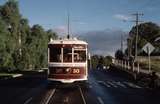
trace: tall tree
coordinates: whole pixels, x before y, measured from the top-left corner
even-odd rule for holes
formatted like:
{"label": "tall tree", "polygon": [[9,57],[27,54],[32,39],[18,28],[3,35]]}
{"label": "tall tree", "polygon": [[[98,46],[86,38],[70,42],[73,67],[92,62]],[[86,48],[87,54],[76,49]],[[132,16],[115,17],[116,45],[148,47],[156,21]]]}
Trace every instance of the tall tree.
{"label": "tall tree", "polygon": [[55,39],[59,38],[57,36],[57,35],[53,30],[49,29],[50,30],[46,31],[48,37],[48,41],[50,41],[50,38]]}
{"label": "tall tree", "polygon": [[24,70],[22,69],[27,69],[29,68],[29,64],[30,60],[28,49],[30,48],[27,43],[27,38],[30,34],[31,33],[30,30],[29,24],[27,19],[21,18],[20,22],[19,26],[20,24],[19,31],[19,43],[20,41],[19,45],[19,49],[16,51],[16,54],[14,54],[14,57],[17,57],[14,59],[18,59],[16,60],[15,61],[16,68],[20,69]]}
{"label": "tall tree", "polygon": [[[10,63],[10,65],[7,66],[10,67],[13,69],[17,68],[13,65],[15,62],[13,62],[19,60],[19,57],[15,56],[17,55],[17,51],[19,48],[19,24],[21,16],[19,11],[18,2],[15,0],[8,0],[2,7],[1,5],[0,11],[0,15],[2,18],[2,19],[5,23],[10,33],[8,34],[10,34],[8,38],[8,46],[7,44],[9,56],[11,56],[10,59],[5,61],[5,63],[11,62]],[[12,62],[13,64],[11,64]]]}
{"label": "tall tree", "polygon": [[21,70],[26,69],[30,69],[45,67],[47,66],[47,49],[48,43],[50,38],[56,39],[57,37],[57,35],[51,30],[46,31],[39,25],[34,25],[31,29],[30,27],[27,19],[23,18],[22,17],[19,11],[18,2],[17,0],[8,0],[4,5],[0,6],[0,69],[3,67],[7,69],[17,69]]}
{"label": "tall tree", "polygon": [[32,58],[33,56],[34,58],[32,61],[33,64],[34,62],[34,66],[35,68],[44,67],[47,63],[47,48],[48,38],[43,28],[39,25],[34,25],[31,29],[31,39],[30,50],[31,48],[30,53]]}
{"label": "tall tree", "polygon": [[[156,46],[156,47],[160,47],[157,45],[156,45],[154,40],[158,37],[160,37],[160,28],[157,24],[150,22],[145,22],[147,23],[143,23],[139,25],[138,26],[139,29],[138,34],[139,35],[138,42],[138,53],[142,52],[141,49],[147,42],[149,42]],[[134,54],[135,46],[135,41],[136,31],[136,27],[134,26],[129,33],[131,38],[133,51],[132,51],[133,53],[131,54]]]}
{"label": "tall tree", "polygon": [[99,59],[99,56],[98,55],[95,55],[91,56],[92,69],[93,67],[95,69],[97,67]]}
{"label": "tall tree", "polygon": [[115,58],[118,59],[122,60],[124,56],[124,54],[121,50],[117,50],[115,54]]}
{"label": "tall tree", "polygon": [[11,57],[10,50],[11,52],[10,44],[9,39],[10,41],[10,32],[9,34],[7,26],[4,21],[0,18],[0,65],[1,69],[5,68],[9,69],[7,68],[11,69],[10,68],[14,67],[13,62],[12,55]]}

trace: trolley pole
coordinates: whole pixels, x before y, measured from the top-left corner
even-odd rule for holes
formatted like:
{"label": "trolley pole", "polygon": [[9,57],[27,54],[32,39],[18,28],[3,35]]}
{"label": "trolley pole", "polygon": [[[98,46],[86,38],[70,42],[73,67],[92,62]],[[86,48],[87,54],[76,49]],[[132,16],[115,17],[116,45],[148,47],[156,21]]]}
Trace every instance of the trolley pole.
{"label": "trolley pole", "polygon": [[70,0],[67,0],[67,37],[69,40],[70,36],[70,9],[69,11],[70,4]]}

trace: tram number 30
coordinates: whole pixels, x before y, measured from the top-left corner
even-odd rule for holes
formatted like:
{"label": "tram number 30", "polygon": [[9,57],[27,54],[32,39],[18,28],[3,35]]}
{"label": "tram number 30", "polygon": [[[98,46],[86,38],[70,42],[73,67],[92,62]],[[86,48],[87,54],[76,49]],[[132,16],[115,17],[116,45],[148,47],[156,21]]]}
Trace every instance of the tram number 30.
{"label": "tram number 30", "polygon": [[80,70],[78,69],[73,69],[73,73],[80,73]]}

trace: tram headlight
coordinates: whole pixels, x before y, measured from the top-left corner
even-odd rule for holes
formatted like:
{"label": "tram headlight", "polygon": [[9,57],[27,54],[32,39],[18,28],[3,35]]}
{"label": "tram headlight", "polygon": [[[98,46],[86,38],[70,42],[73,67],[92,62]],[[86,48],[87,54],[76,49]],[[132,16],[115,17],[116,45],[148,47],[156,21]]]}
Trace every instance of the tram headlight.
{"label": "tram headlight", "polygon": [[65,71],[67,73],[69,73],[71,70],[71,68],[66,68]]}

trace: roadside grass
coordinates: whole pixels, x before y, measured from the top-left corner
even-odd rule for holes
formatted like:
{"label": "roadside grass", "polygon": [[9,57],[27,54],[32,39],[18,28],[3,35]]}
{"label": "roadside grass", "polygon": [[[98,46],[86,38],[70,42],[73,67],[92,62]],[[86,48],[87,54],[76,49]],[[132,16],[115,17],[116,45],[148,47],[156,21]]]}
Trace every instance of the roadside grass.
{"label": "roadside grass", "polygon": [[0,80],[3,79],[9,79],[19,77],[24,75],[22,74],[12,73],[8,73],[0,72]]}
{"label": "roadside grass", "polygon": [[[160,59],[151,59],[151,70],[158,72],[160,72]],[[147,70],[149,69],[148,60],[144,60],[146,61],[140,62],[140,68]]]}
{"label": "roadside grass", "polygon": [[46,73],[47,71],[47,69],[45,68],[38,70],[37,69],[31,70],[13,70],[11,71],[12,70],[8,71],[1,70],[0,73],[0,79],[14,78],[19,77],[25,75],[30,75],[38,73]]}
{"label": "roadside grass", "polygon": [[2,73],[4,72],[0,73],[0,77],[10,76],[17,75],[14,73]]}

